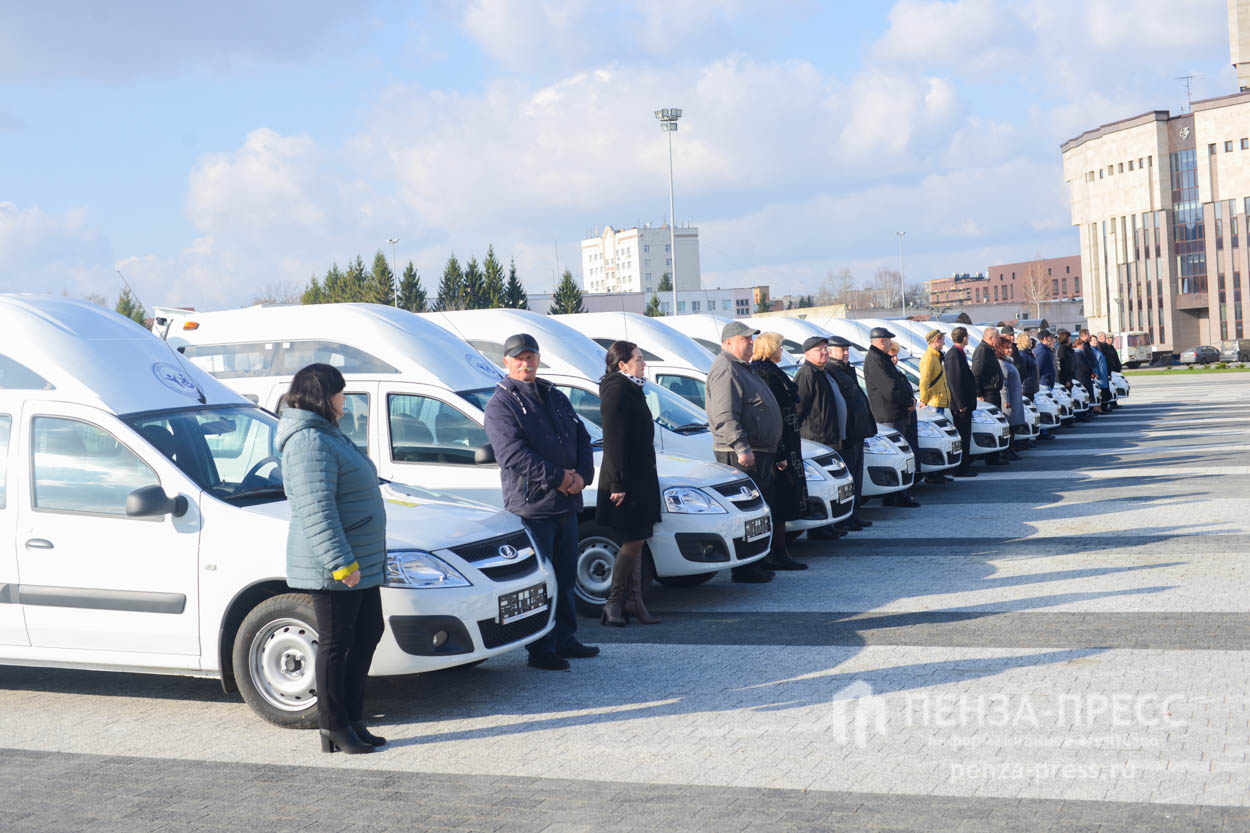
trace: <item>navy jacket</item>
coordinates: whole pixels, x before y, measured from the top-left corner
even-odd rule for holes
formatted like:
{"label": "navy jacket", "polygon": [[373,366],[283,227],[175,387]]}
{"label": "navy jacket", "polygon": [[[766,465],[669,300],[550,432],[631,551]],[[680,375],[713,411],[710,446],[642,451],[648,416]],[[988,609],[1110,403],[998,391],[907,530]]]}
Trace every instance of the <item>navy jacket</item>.
{"label": "navy jacket", "polygon": [[1033,352],[1039,371],[1039,383],[1042,388],[1052,388],[1056,383],[1056,366],[1053,351],[1041,341],[1034,347]]}
{"label": "navy jacket", "polygon": [[509,378],[501,380],[485,409],[485,429],[500,467],[504,505],[508,511],[525,518],[556,517],[583,509],[582,495],[565,495],[557,491],[567,469],[574,469],[589,487],[594,477],[594,467],[589,435],[567,398],[548,381],[539,378],[532,385]]}

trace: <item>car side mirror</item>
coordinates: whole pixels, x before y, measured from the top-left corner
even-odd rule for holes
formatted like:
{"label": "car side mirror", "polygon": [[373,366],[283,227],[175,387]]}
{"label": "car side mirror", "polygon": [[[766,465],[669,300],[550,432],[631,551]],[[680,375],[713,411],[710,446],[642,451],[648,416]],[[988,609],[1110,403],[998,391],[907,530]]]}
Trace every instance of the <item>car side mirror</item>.
{"label": "car side mirror", "polygon": [[132,517],[162,517],[169,514],[178,517],[185,515],[189,507],[188,499],[181,495],[171,498],[166,494],[160,485],[152,485],[137,489],[128,494],[126,502],[126,515]]}
{"label": "car side mirror", "polygon": [[497,462],[496,460],[492,445],[488,443],[474,449],[474,464],[489,464]]}

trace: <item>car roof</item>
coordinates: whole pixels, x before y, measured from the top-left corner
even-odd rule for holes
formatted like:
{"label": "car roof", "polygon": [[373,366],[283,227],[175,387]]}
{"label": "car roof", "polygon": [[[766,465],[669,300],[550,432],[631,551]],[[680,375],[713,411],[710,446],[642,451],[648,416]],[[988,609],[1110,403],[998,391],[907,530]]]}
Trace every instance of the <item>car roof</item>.
{"label": "car roof", "polygon": [[44,378],[54,389],[25,392],[32,398],[90,404],[121,414],[205,404],[251,404],[183,358],[154,334],[128,318],[91,302],[45,295],[0,295],[0,330],[5,333],[3,354]]}
{"label": "car roof", "polygon": [[[443,386],[453,390],[477,389],[496,385],[502,375],[473,348],[437,324],[401,309],[378,304],[348,303],[342,304],[255,306],[243,309],[204,313],[170,311],[172,318],[169,339],[171,344],[212,345],[216,344],[310,340],[336,341],[363,351],[398,369],[406,380]],[[194,330],[181,330],[178,321],[193,322],[198,325]]]}
{"label": "car roof", "polygon": [[687,335],[667,326],[659,320],[642,314],[619,311],[605,311],[554,316],[553,318],[592,338],[608,338],[632,341],[647,351],[659,357],[658,360],[664,363],[683,366],[705,374],[711,367],[712,357],[704,348]]}
{"label": "car roof", "polygon": [[445,328],[466,341],[488,341],[501,345],[513,334],[528,333],[536,339],[539,345],[541,363],[547,367],[539,370],[539,377],[545,372],[597,380],[604,375],[606,350],[585,335],[552,317],[528,310],[508,309],[482,309],[429,313],[418,316],[434,325]]}

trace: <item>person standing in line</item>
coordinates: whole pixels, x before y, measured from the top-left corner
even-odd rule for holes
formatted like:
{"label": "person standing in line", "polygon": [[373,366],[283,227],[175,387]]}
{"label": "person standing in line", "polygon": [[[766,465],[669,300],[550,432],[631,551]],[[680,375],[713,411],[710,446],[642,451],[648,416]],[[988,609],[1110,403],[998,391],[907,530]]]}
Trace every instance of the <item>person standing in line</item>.
{"label": "person standing in line", "polygon": [[[1017,368],[1021,375],[1023,396],[1031,400],[1041,391],[1040,378],[1040,369],[1037,361],[1033,341],[1026,333],[1019,333],[1016,340],[1017,352]],[[1048,428],[1044,428],[1039,431],[1038,438],[1042,440],[1051,440],[1055,439]],[[1028,447],[1034,447],[1035,443],[1031,441]]]}
{"label": "person standing in line", "polygon": [[1102,412],[1100,400],[1093,379],[1095,364],[1093,353],[1085,342],[1088,330],[1081,330],[1076,336],[1073,352],[1074,381],[1085,389],[1091,406],[1086,417],[1092,419],[1094,415]]}
{"label": "person standing in line", "polygon": [[[1114,372],[1122,372],[1123,366],[1116,348],[1106,332],[1098,332],[1096,348],[1102,353],[1107,363],[1109,373]],[[1113,410],[1119,407],[1118,402],[1111,401],[1107,405]]]}
{"label": "person standing in line", "polygon": [[1038,372],[1038,378],[1039,390],[1050,391],[1056,383],[1056,365],[1054,353],[1054,338],[1048,329],[1041,329],[1038,334],[1038,343],[1033,349],[1033,353]]}
{"label": "person standing in line", "polygon": [[1110,369],[1105,353],[1101,350],[1088,330],[1082,330],[1082,339],[1087,349],[1087,360],[1092,359],[1090,363],[1099,398],[1098,400],[1103,413],[1109,412],[1111,399],[1110,390]]}
{"label": "person standing in line", "polygon": [[1064,386],[1066,390],[1071,391],[1075,378],[1074,350],[1071,341],[1071,335],[1068,330],[1061,328],[1057,330],[1058,342],[1054,349],[1057,383]]}
{"label": "person standing in line", "polygon": [[[945,335],[941,330],[933,329],[926,334],[926,349],[920,360],[919,398],[921,403],[932,407],[942,416],[946,416],[950,405],[950,393],[943,360],[943,349],[945,342]],[[934,484],[950,482],[950,478],[940,472],[926,475],[926,482]]]}
{"label": "person standing in line", "polygon": [[[748,363],[753,352],[753,340],[758,331],[739,321],[730,321],[721,331],[721,351],[714,360],[706,380],[706,409],[717,461],[738,469],[751,477],[770,506],[776,472],[786,467],[786,461],[776,459],[776,452],[781,439],[782,427],[780,407],[766,383],[751,370]],[[732,568],[732,580],[736,582],[760,583],[772,581],[774,572],[754,562],[748,565]],[[773,518],[773,535],[784,535],[784,525]]]}
{"label": "person standing in line", "polygon": [[998,349],[999,333],[995,327],[986,327],[981,342],[975,349],[971,368],[978,387],[978,398],[1000,408],[1003,406],[1001,392],[1003,384],[1002,370],[998,358]]}
{"label": "person standing in line", "polygon": [[636,344],[621,340],[610,344],[605,359],[605,374],[600,382],[600,406],[603,434],[603,454],[597,493],[596,520],[610,529],[621,546],[614,562],[610,589],[602,611],[601,624],[625,627],[631,614],[642,624],[660,624],[660,619],[651,615],[645,604],[642,583],[642,553],[644,542],[653,535],[653,526],[661,521],[661,499],[654,444],[654,423],[643,390],[645,379],[645,362]]}
{"label": "person standing in line", "polygon": [[854,508],[851,517],[839,524],[846,531],[859,531],[871,526],[872,522],[862,517],[860,513],[864,472],[864,440],[877,434],[877,426],[867,397],[859,384],[856,372],[849,362],[851,342],[840,336],[835,335],[828,338],[829,358],[825,368],[842,399],[838,401],[846,406],[845,428],[841,431],[842,439],[841,454],[852,475],[854,484]]}
{"label": "person standing in line", "polygon": [[1027,417],[1024,407],[1020,374],[1011,358],[1011,349],[1016,345],[1006,336],[998,338],[996,349],[1004,380],[1004,407],[1011,430],[1011,441],[1006,455],[1010,461],[1022,459],[1017,452],[1017,448],[1023,447],[1022,436],[1027,435]]}
{"label": "person standing in line", "polygon": [[[969,478],[978,476],[971,470],[972,458],[972,412],[976,409],[978,389],[965,352],[968,336],[966,328],[959,326],[952,329],[951,336],[952,346],[942,358],[947,380],[953,422],[960,436],[963,451],[961,461],[953,476],[959,478]],[[990,456],[990,464],[998,465],[996,453]]]}
{"label": "person standing in line", "polygon": [[785,461],[785,466],[776,472],[773,489],[773,500],[769,501],[775,530],[781,529],[783,534],[773,534],[769,557],[764,562],[768,568],[775,570],[806,570],[808,565],[798,561],[789,554],[784,527],[786,521],[801,518],[807,510],[808,496],[797,413],[799,400],[797,386],[778,365],[782,352],[782,336],[774,332],[765,332],[755,339],[750,367],[768,386],[779,406],[782,423],[782,432],[776,455],[777,461]]}
{"label": "person standing in line", "polygon": [[[903,435],[911,446],[913,454],[918,454],[915,408],[915,400],[910,383],[895,366],[889,355],[893,334],[883,327],[875,327],[869,333],[871,344],[863,365],[865,382],[873,415],[877,421],[891,425]],[[882,501],[887,505],[917,507],[921,505],[911,497],[911,485],[902,490],[886,496]]]}
{"label": "person standing in line", "polygon": [[485,429],[499,465],[505,508],[522,518],[540,550],[552,565],[557,585],[554,628],[546,636],[528,645],[529,666],[549,670],[569,670],[568,658],[594,658],[600,648],[582,644],[576,639],[577,621],[574,596],[578,550],[578,516],[583,507],[582,491],[595,477],[589,434],[565,395],[537,374],[540,354],[539,345],[531,334],[511,335],[504,343],[504,364],[508,375],[500,381],[485,408]]}
{"label": "person standing in line", "polygon": [[339,370],[327,364],[311,364],[294,375],[277,428],[275,446],[281,457],[284,488],[291,512],[286,554],[287,585],[311,595],[318,637],[315,664],[318,721],[322,752],[370,753],[387,741],[368,732],[363,723],[363,707],[368,671],[384,629],[380,592],[386,559],[386,515],[375,466],[337,427],[345,408],[345,380]]}
{"label": "person standing in line", "polygon": [[[821,336],[810,336],[803,344],[804,361],[793,378],[800,399],[796,415],[800,437],[839,449],[847,432],[847,405],[837,383],[827,372],[829,357],[828,339]],[[808,538],[838,538],[848,531],[841,525],[832,525],[808,531]]]}

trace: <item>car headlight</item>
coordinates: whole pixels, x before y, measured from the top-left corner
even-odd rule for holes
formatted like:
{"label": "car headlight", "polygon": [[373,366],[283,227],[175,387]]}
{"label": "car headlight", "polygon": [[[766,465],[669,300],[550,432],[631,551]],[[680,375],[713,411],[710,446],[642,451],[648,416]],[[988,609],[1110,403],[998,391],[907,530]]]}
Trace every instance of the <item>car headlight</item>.
{"label": "car headlight", "polygon": [[388,551],[386,560],[385,585],[391,587],[422,589],[471,586],[471,582],[443,560],[427,552],[414,550]]}
{"label": "car headlight", "polygon": [[672,487],[664,490],[663,495],[666,510],[671,513],[690,514],[728,514],[726,510],[707,494],[697,488],[687,487]]}
{"label": "car headlight", "polygon": [[881,437],[877,436],[864,439],[864,448],[866,453],[883,454],[897,453],[898,449]]}
{"label": "car headlight", "polygon": [[917,421],[917,434],[919,437],[934,438],[940,438],[944,435],[941,430],[931,423],[926,421]]}
{"label": "car headlight", "polygon": [[804,467],[805,477],[807,481],[822,481],[826,479],[824,472],[810,460],[804,460]]}
{"label": "car headlight", "polygon": [[992,423],[996,421],[987,410],[975,409],[972,412],[972,422],[977,423]]}

